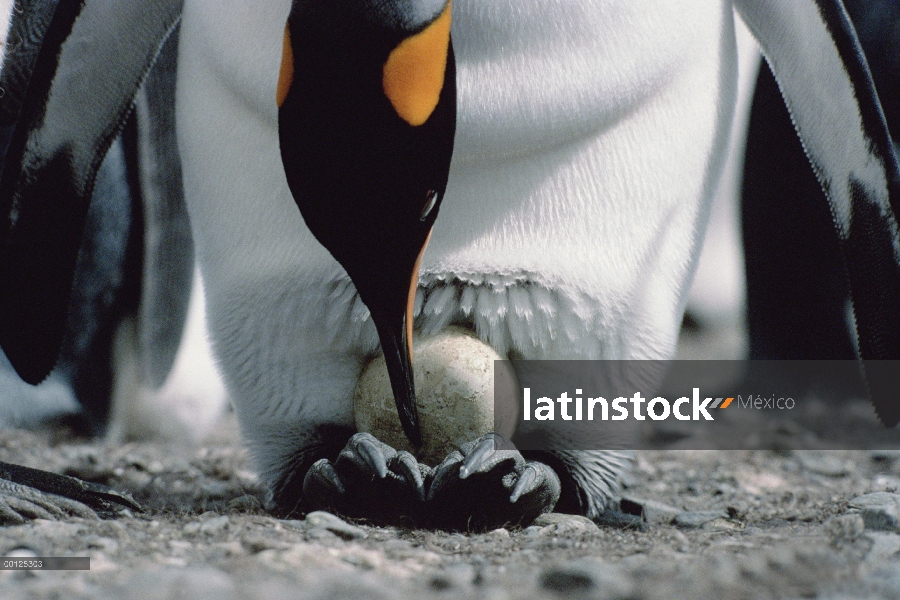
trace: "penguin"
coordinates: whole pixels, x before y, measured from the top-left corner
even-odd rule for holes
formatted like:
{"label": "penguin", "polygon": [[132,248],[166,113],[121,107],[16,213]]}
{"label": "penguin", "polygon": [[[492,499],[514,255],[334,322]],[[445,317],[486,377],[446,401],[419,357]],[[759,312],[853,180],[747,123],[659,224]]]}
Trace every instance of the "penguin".
{"label": "penguin", "polygon": [[[169,36],[153,63],[153,68],[134,97],[134,108],[124,119],[97,171],[77,252],[71,297],[66,296],[62,345],[52,374],[36,388],[23,383],[4,356],[0,353],[0,426],[38,428],[59,420],[77,435],[102,436],[112,442],[156,435],[192,442],[205,434],[225,405],[224,391],[204,346],[202,291],[193,270],[193,250],[181,186],[181,175],[174,135],[174,69],[177,56],[177,36]],[[0,82],[0,118],[3,146],[2,163],[21,113],[28,108],[28,84],[41,75],[38,55],[53,20],[56,2],[38,2],[4,6],[15,19],[2,33],[4,66]],[[53,505],[53,501],[29,496],[29,503],[14,503],[33,515]],[[4,520],[18,522],[23,515],[21,510],[4,512]]]}
{"label": "penguin", "polygon": [[[748,281],[748,320],[752,359],[835,360],[855,360],[856,354],[850,294],[845,278],[838,239],[834,236],[830,213],[823,192],[796,136],[789,114],[770,69],[765,66],[757,81],[744,175],[742,210],[743,238],[746,254]],[[843,0],[859,36],[895,147],[900,129],[900,97],[895,91],[900,83],[900,4],[883,0]],[[853,391],[860,395],[866,394],[860,380]]]}
{"label": "penguin", "polygon": [[[89,0],[79,15],[67,18],[73,35],[103,27],[101,46],[138,32],[117,76],[126,84],[100,94],[97,122],[115,122],[180,14],[176,96],[177,134],[192,232],[204,281],[211,340],[252,459],[270,494],[270,509],[280,517],[328,506],[350,516],[458,529],[524,524],[551,508],[599,519],[613,503],[631,457],[618,432],[596,432],[604,450],[576,450],[562,440],[548,452],[530,453],[497,446],[494,435],[470,441],[433,467],[353,429],[351,396],[367,358],[384,349],[404,430],[415,443],[417,424],[409,354],[410,326],[428,334],[456,322],[471,328],[502,355],[531,359],[664,359],[671,356],[729,133],[735,95],[734,8],[746,21],[773,67],[811,161],[827,194],[848,261],[864,360],[897,358],[900,320],[893,309],[900,290],[897,224],[898,168],[867,69],[843,6],[837,0],[757,1],[694,0],[683,2],[593,0],[570,6],[476,0],[232,3],[227,10],[198,0],[121,3],[103,13]],[[57,340],[45,323],[35,323],[30,301],[47,311],[48,291],[66,289],[65,268],[55,280],[14,271],[30,213],[23,212],[53,180],[66,182],[64,192],[84,202],[95,157],[105,151],[105,128],[85,127],[62,136],[69,144],[39,134],[64,126],[53,105],[54,86],[78,96],[88,91],[56,76],[43,112],[19,120],[13,161],[5,168],[0,208],[8,216],[0,264],[17,284],[0,292],[4,313],[17,315],[0,328],[0,342],[23,379],[38,380],[53,362]],[[893,426],[900,417],[883,379],[871,389],[882,420]],[[58,72],[75,58],[67,41],[58,54]],[[24,327],[35,330],[39,345],[22,344]],[[88,66],[99,57],[82,51],[76,62]]]}

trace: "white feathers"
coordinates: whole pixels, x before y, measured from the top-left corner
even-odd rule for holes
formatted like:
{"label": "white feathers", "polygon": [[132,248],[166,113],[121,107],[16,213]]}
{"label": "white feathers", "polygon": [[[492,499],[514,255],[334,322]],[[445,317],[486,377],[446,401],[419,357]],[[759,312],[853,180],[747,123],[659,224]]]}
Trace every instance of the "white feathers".
{"label": "white feathers", "polygon": [[5,55],[7,44],[9,43],[8,36],[14,2],[14,0],[0,0],[0,61],[2,61]]}

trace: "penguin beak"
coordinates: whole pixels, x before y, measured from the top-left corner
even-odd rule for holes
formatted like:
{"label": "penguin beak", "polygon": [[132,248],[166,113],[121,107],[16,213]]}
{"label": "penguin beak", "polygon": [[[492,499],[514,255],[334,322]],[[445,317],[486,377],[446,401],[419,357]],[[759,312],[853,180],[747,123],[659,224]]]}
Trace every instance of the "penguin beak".
{"label": "penguin beak", "polygon": [[411,355],[413,312],[419,268],[447,184],[456,118],[455,64],[450,36],[450,4],[444,0],[421,0],[414,10],[408,0],[296,3],[286,29],[277,92],[281,153],[289,188],[311,232],[344,267],[373,318],[384,353],[400,420],[413,446],[421,446]]}

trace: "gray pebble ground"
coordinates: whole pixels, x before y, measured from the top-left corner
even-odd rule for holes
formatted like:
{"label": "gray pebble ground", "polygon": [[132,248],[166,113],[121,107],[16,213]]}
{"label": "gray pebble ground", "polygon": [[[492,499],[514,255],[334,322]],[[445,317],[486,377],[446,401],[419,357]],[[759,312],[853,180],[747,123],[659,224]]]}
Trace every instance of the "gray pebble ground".
{"label": "gray pebble ground", "polygon": [[19,432],[0,433],[0,459],[66,472],[132,492],[147,512],[106,520],[37,521],[0,528],[0,553],[45,556],[91,556],[91,571],[0,571],[0,598],[198,599],[363,598],[620,598],[900,598],[900,493],[900,455],[893,452],[648,451],[640,453],[632,476],[626,482],[624,508],[645,512],[646,531],[601,528],[584,518],[553,514],[522,530],[498,530],[478,535],[376,527],[317,512],[297,521],[274,520],[259,507],[262,494],[246,464],[232,421],[219,436],[197,450],[150,443],[114,447]]}

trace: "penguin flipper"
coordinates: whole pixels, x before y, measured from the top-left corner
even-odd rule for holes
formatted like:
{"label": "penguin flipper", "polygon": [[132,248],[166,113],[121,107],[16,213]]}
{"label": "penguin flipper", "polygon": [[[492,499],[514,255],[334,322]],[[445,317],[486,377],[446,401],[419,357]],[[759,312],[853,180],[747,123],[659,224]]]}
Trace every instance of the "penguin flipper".
{"label": "penguin flipper", "polygon": [[900,238],[896,215],[900,213],[900,168],[861,47],[841,0],[735,0],[734,5],[755,35],[773,71],[807,155],[828,198],[848,278],[857,330],[859,354],[865,369],[872,401],[881,420],[889,427],[900,423],[900,402],[895,401],[900,378],[896,364],[880,362],[900,360]]}
{"label": "penguin flipper", "polygon": [[130,111],[136,93],[180,15],[181,0],[57,2],[51,0],[35,3],[17,2],[34,8],[14,12],[10,33],[28,41],[20,53],[13,42],[4,60],[1,83],[11,89],[2,102],[3,171],[0,180],[0,276],[0,344],[19,375],[28,383],[39,383],[55,365],[65,329],[68,303],[78,251],[97,170]]}
{"label": "penguin flipper", "polygon": [[499,434],[490,433],[465,444],[445,458],[430,477],[427,503],[431,525],[443,529],[466,531],[484,531],[506,526],[527,526],[541,514],[553,510],[560,496],[561,488],[560,479],[554,470],[542,462],[526,460],[521,453]]}
{"label": "penguin flipper", "polygon": [[0,462],[0,522],[18,524],[32,518],[58,518],[69,515],[87,518],[110,517],[125,508],[141,512],[141,506],[129,496],[102,485],[83,481],[72,477],[3,462]]}

